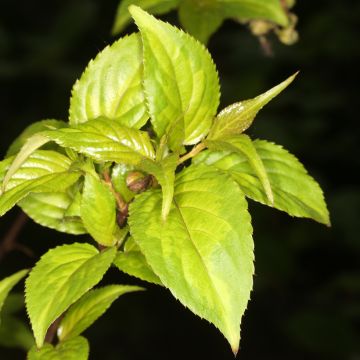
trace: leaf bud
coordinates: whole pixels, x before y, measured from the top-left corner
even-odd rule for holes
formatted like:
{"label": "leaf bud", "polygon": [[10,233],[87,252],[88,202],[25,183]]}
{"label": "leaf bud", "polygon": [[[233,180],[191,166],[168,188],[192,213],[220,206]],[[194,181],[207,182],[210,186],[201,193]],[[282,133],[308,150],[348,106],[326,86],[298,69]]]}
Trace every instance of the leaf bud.
{"label": "leaf bud", "polygon": [[133,171],[128,174],[126,178],[126,184],[129,190],[130,190],[135,193],[140,193],[146,190],[151,184],[151,177],[150,175],[146,175],[141,172],[137,171]]}

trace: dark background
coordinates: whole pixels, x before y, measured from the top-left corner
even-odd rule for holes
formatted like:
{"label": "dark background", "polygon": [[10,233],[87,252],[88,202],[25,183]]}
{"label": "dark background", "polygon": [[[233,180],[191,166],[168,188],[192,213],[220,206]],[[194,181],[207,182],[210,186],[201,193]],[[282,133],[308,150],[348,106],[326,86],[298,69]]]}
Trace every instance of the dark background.
{"label": "dark background", "polygon": [[[288,48],[273,39],[274,58],[264,57],[256,38],[252,37],[246,28],[229,21],[211,39],[209,48],[218,66],[222,87],[222,106],[254,96],[278,83],[297,70],[302,71],[295,82],[259,114],[248,134],[279,143],[298,156],[324,189],[331,215],[332,227],[328,228],[309,220],[291,218],[281,212],[251,203],[250,209],[253,216],[256,263],[255,285],[251,300],[243,321],[241,347],[237,358],[244,360],[263,359],[360,360],[360,283],[359,258],[360,248],[359,225],[360,205],[359,176],[355,174],[359,167],[359,122],[357,113],[358,93],[359,40],[357,31],[360,18],[360,1],[321,0],[313,1],[299,0],[295,10],[299,17],[300,42]],[[37,120],[49,118],[66,119],[71,87],[90,59],[107,44],[113,41],[109,34],[117,4],[117,0],[28,1],[0,0],[0,155],[3,156],[12,139],[26,126]],[[153,357],[157,359],[233,359],[229,346],[213,326],[191,314],[164,289],[146,284],[149,290],[144,293],[126,295],[118,300],[112,307],[85,335],[90,340],[91,352],[90,359],[143,359]],[[0,263],[0,278],[32,264],[49,248],[79,239],[42,228],[29,220],[17,240],[34,251],[33,259],[17,251],[8,254]],[[0,235],[4,237],[20,210],[14,209],[0,220]],[[139,283],[114,269],[106,277],[106,282]],[[0,348],[0,359],[25,359],[25,353],[17,350]],[[173,14],[167,17],[172,23],[177,19]]]}

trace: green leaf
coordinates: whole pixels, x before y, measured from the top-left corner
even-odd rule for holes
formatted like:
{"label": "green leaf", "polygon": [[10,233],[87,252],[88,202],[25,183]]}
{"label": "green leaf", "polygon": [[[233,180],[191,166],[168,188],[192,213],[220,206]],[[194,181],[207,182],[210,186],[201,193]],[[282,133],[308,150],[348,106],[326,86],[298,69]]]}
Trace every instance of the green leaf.
{"label": "green leaf", "polygon": [[29,352],[28,355],[27,360],[87,360],[89,355],[89,346],[88,341],[84,338],[79,336],[64,342],[61,342],[55,347],[49,344],[45,344],[41,349],[37,349],[35,345]]}
{"label": "green leaf", "polygon": [[69,119],[71,124],[78,124],[102,116],[118,122],[122,125],[135,128],[140,128],[145,124],[148,118],[142,87],[142,67],[141,44],[139,35],[134,34],[119,40],[112,45],[105,48],[95,59],[91,61],[83,74],[73,87],[69,113],[71,115]]}
{"label": "green leaf", "polygon": [[49,141],[47,138],[40,134],[36,134],[28,138],[26,142],[22,147],[20,151],[13,160],[4,177],[2,184],[1,191],[4,192],[6,188],[9,181],[17,171],[23,164],[33,152]]}
{"label": "green leaf", "polygon": [[116,227],[116,201],[109,187],[100,180],[96,174],[86,173],[85,180],[81,203],[81,217],[85,227],[91,236],[100,244],[106,246],[110,246],[114,245],[115,238],[114,235]]}
{"label": "green leaf", "polygon": [[27,351],[34,345],[34,342],[32,334],[28,326],[22,321],[13,316],[3,316],[0,325],[0,346],[14,348],[20,348]]}
{"label": "green leaf", "polygon": [[71,234],[83,234],[87,232],[79,216],[72,216],[68,211],[74,207],[74,198],[70,191],[63,192],[53,192],[30,194],[18,204],[26,214],[38,224],[63,232]]}
{"label": "green leaf", "polygon": [[235,18],[239,18],[243,20],[260,19],[271,21],[279,25],[284,26],[288,25],[288,18],[281,4],[280,0],[216,0],[219,5],[223,7],[223,10],[227,17]]}
{"label": "green leaf", "polygon": [[65,122],[57,120],[49,119],[51,120],[44,120],[33,123],[26,128],[12,143],[9,148],[6,155],[8,157],[17,154],[21,150],[22,146],[26,143],[28,139],[37,133],[45,130],[49,130],[56,129],[68,126]]}
{"label": "green leaf", "polygon": [[123,271],[125,273],[151,283],[162,285],[161,281],[157,275],[154,272],[147,262],[144,256],[132,237],[130,237],[125,244],[124,251],[119,251],[116,256],[114,262],[115,266],[117,266],[119,270]]}
{"label": "green leaf", "polygon": [[[273,206],[278,209],[284,211],[293,216],[310,218],[327,225],[330,225],[329,215],[320,186],[307,172],[303,166],[295,157],[280,146],[263,140],[255,140],[253,143],[258,155],[262,160],[270,182],[274,197],[274,202]],[[227,151],[215,152],[205,151],[193,159],[196,164],[202,163],[214,166],[229,174],[237,181],[241,188],[248,197],[263,204],[270,205],[263,187],[254,170],[251,166],[247,157],[239,153],[230,153]]]}
{"label": "green leaf", "polygon": [[175,9],[179,5],[179,0],[121,0],[118,6],[114,23],[112,30],[112,35],[116,35],[123,31],[125,28],[132,20],[129,12],[128,7],[133,4],[138,6],[154,15],[160,15],[166,13],[171,10]]}
{"label": "green leaf", "polygon": [[243,134],[239,136],[230,138],[225,138],[221,140],[211,141],[206,141],[206,145],[213,150],[228,150],[232,152],[243,154],[247,159],[250,165],[259,179],[262,185],[266,195],[271,205],[274,203],[274,199],[270,182],[262,160],[258,154],[251,140],[248,136]]}
{"label": "green leaf", "polygon": [[0,281],[0,314],[4,303],[9,293],[16,284],[23,278],[24,278],[28,271],[27,269],[19,271],[18,272],[10,276],[5,278]]}
{"label": "green leaf", "polygon": [[[47,150],[38,150],[31,155],[13,174],[6,184],[6,188],[0,197],[0,217],[14,206],[18,202],[31,193],[35,193],[62,192],[78,180],[80,173],[68,172],[71,165],[70,159],[63,155],[53,151]],[[16,160],[16,157],[14,161],[10,166],[11,168]],[[4,178],[3,186],[6,181]],[[10,170],[6,173],[9,174]],[[8,166],[10,164],[6,162]]]}
{"label": "green leaf", "polygon": [[187,32],[205,44],[207,43],[210,36],[220,27],[224,20],[225,16],[222,8],[218,2],[213,1],[184,0],[180,2],[179,13],[180,22]]}
{"label": "green leaf", "polygon": [[72,128],[67,128],[42,133],[49,139],[64,147],[68,147],[93,159],[100,162],[111,161],[129,164],[136,164],[145,158],[154,158],[155,156],[153,147],[150,140],[149,136],[146,132],[135,129],[129,128],[109,119],[101,118],[89,121]]}
{"label": "green leaf", "polygon": [[173,154],[163,159],[159,162],[155,162],[150,160],[146,160],[142,162],[139,166],[141,169],[155,176],[162,188],[163,201],[162,204],[162,219],[165,221],[170,210],[172,202],[174,190],[175,172],[177,167],[178,159],[177,155]]}
{"label": "green leaf", "polygon": [[46,333],[50,325],[66,310],[83,295],[100,281],[110,266],[115,256],[116,252],[116,248],[109,248],[100,253],[96,248],[88,244],[83,244],[75,243],[73,244],[60,246],[50,250],[37,262],[26,281],[26,304],[33,330],[37,346],[42,347]]}
{"label": "green leaf", "polygon": [[33,336],[27,324],[24,323],[24,321],[18,319],[13,315],[18,312],[24,308],[24,297],[23,293],[10,293],[7,297],[5,301],[1,312],[0,333],[0,346],[14,348],[21,348],[27,351],[34,345],[34,341]]}
{"label": "green leaf", "polygon": [[152,123],[159,138],[165,134],[169,136],[168,144],[172,150],[177,150],[181,144],[194,144],[201,140],[208,132],[210,128],[219,103],[219,82],[215,66],[210,55],[204,47],[193,38],[174,27],[158,20],[135,6],[131,6],[130,11],[141,33],[144,51],[144,87]]}
{"label": "green leaf", "polygon": [[142,288],[136,286],[114,285],[110,285],[105,287],[92,290],[85,294],[81,299],[71,306],[62,320],[57,332],[60,341],[62,341],[73,338],[79,335],[89,327],[101,316],[105,313],[105,312],[118,297],[126,293],[143,290]]}
{"label": "green leaf", "polygon": [[131,233],[149,264],[165,286],[169,288],[173,295],[192,311],[215,325],[227,338],[234,352],[238,350],[240,334],[240,322],[247,305],[252,287],[253,261],[253,247],[251,221],[244,196],[237,185],[227,176],[216,170],[205,166],[196,167],[191,166],[177,176],[175,187],[174,202],[166,222],[161,221],[161,195],[159,191],[146,192],[138,196],[130,206],[129,224]]}
{"label": "green leaf", "polygon": [[255,118],[255,117],[260,110],[275,97],[285,89],[294,79],[298,73],[295,73],[283,82],[264,93],[252,99],[239,102],[231,105],[222,110],[217,116],[213,126],[209,134],[208,139],[218,139],[224,137],[243,133],[243,132],[250,127]]}

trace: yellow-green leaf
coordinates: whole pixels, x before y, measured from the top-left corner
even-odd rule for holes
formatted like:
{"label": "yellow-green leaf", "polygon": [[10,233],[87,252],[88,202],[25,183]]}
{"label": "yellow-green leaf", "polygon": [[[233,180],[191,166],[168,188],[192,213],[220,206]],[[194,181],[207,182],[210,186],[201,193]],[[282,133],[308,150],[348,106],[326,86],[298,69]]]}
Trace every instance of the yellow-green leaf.
{"label": "yellow-green leaf", "polygon": [[27,269],[19,271],[18,272],[10,276],[5,278],[0,281],[0,314],[5,301],[9,293],[16,284],[28,273]]}
{"label": "yellow-green leaf", "polygon": [[91,236],[100,244],[106,246],[113,246],[116,239],[114,235],[117,226],[116,223],[116,204],[114,196],[108,186],[102,182],[96,174],[87,173],[85,177],[84,187],[81,202],[80,212],[85,227]]}
{"label": "yellow-green leaf", "polygon": [[252,99],[239,102],[231,105],[222,110],[217,116],[214,122],[214,124],[209,134],[208,139],[219,139],[223,137],[240,134],[250,127],[258,112],[268,103],[281,92],[293,81],[297,74],[297,72],[283,82],[264,93]]}
{"label": "yellow-green leaf", "polygon": [[136,286],[116,285],[110,285],[97,289],[91,290],[83,296],[74,304],[69,309],[61,322],[57,332],[60,341],[71,339],[79,335],[94,323],[99,317],[103,315],[106,311],[117,298],[122,295],[131,292],[143,290],[142,288]]}
{"label": "yellow-green leaf", "polygon": [[45,254],[41,258],[35,265],[26,281],[26,304],[37,346],[42,347],[46,333],[50,325],[84,294],[99,282],[112,263],[116,253],[116,248],[108,248],[101,253],[94,247],[88,244],[72,243],[74,244],[60,246],[50,250]]}
{"label": "yellow-green leaf", "polygon": [[151,141],[147,132],[127,127],[116,122],[105,118],[100,118],[69,128],[45,132],[41,133],[50,140],[54,141],[61,146],[70,148],[95,160],[101,162],[110,161],[129,164],[137,164],[145,158],[154,158],[155,156],[153,147]]}
{"label": "yellow-green leaf", "polygon": [[135,198],[135,201],[131,204],[129,221],[131,233],[146,259],[165,287],[169,288],[173,295],[197,315],[211,322],[222,332],[229,342],[234,352],[238,350],[240,335],[240,322],[245,311],[252,287],[253,263],[253,247],[251,223],[244,195],[234,181],[228,176],[215,169],[204,166],[197,167],[191,166],[178,175],[176,180],[173,205],[165,223],[161,221],[161,193],[157,191],[148,191]]}
{"label": "yellow-green leaf", "polygon": [[156,19],[136,6],[131,6],[129,9],[141,33],[143,45],[144,61],[144,88],[152,123],[159,138],[167,133],[170,148],[177,151],[182,143],[186,145],[197,143],[207,134],[210,128],[219,103],[219,82],[215,66],[208,51],[195,39],[172,26]]}
{"label": "yellow-green leaf", "polygon": [[[11,176],[6,183],[5,191],[0,194],[0,216],[7,212],[18,202],[27,196],[31,193],[61,192],[65,190],[70,186],[76,182],[81,174],[69,171],[71,164],[70,159],[59,153],[49,150],[37,150],[23,162]],[[16,159],[11,163],[12,158],[5,160],[5,165],[11,169]],[[4,178],[3,184],[6,182]],[[10,170],[6,173],[9,174]]]}
{"label": "yellow-green leaf", "polygon": [[89,346],[88,341],[84,338],[79,336],[64,342],[61,342],[57,345],[55,347],[50,344],[45,344],[40,350],[35,346],[30,350],[27,356],[27,360],[88,360],[89,352]]}
{"label": "yellow-green leaf", "polygon": [[[309,218],[313,219],[323,224],[330,225],[329,215],[324,198],[323,193],[318,183],[309,175],[304,167],[295,156],[291,154],[280,146],[264,140],[255,140],[253,143],[257,153],[261,159],[270,182],[274,198],[273,206],[278,209],[284,211],[293,216]],[[205,151],[193,159],[196,164],[201,163],[214,166],[230,175],[236,180],[240,187],[248,197],[263,204],[270,205],[270,204],[260,180],[254,169],[245,155],[238,152],[221,151],[217,152]]]}
{"label": "yellow-green leaf", "polygon": [[177,7],[180,0],[121,0],[118,6],[114,23],[112,30],[112,34],[116,35],[124,30],[124,29],[132,20],[129,12],[128,7],[133,4],[138,6],[147,11],[155,15],[160,15],[169,11]]}
{"label": "yellow-green leaf", "polygon": [[212,140],[206,141],[206,145],[213,150],[226,150],[244,155],[247,159],[250,165],[259,179],[262,185],[269,202],[272,206],[274,199],[270,182],[268,176],[261,158],[257,153],[252,141],[247,135],[243,134],[235,137],[223,138],[220,140],[210,141]]}
{"label": "yellow-green leaf", "polygon": [[119,40],[99,53],[95,59],[91,61],[83,74],[73,87],[69,113],[70,117],[69,119],[71,124],[79,124],[101,116],[106,117],[111,120],[115,120],[121,124],[129,127],[138,128],[142,127],[148,118],[142,87],[142,68],[141,45],[139,34],[134,34]]}

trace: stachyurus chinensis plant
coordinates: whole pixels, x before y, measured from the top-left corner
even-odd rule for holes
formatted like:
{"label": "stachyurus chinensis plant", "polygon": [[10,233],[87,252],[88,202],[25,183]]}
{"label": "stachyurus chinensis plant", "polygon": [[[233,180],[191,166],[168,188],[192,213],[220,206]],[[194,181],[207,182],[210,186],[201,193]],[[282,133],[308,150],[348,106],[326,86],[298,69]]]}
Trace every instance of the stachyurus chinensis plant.
{"label": "stachyurus chinensis plant", "polygon": [[[27,356],[31,359],[88,359],[89,345],[81,335],[121,294],[141,290],[138,286],[112,285],[95,288],[111,265],[130,275],[168,288],[175,297],[195,314],[216,326],[228,341],[234,353],[238,352],[240,336],[240,323],[250,297],[253,282],[254,260],[251,218],[247,208],[247,198],[286,212],[293,216],[310,218],[329,226],[329,217],[321,189],[296,158],[280,146],[264,140],[253,140],[244,133],[252,123],[258,111],[292,82],[295,75],[257,97],[230,105],[218,113],[220,90],[216,68],[207,50],[192,37],[172,26],[156,19],[138,7],[130,6],[130,12],[140,32],[120,39],[103,50],[88,66],[73,88],[70,104],[69,121],[45,120],[31,125],[13,142],[0,166],[1,191],[0,214],[4,214],[17,203],[36,223],[70,234],[90,234],[95,244],[79,243],[59,246],[45,253],[30,272],[26,280],[26,306],[36,343]],[[14,285],[28,274],[26,269],[0,281],[0,308]],[[53,346],[48,330],[56,324],[58,344]]]}

